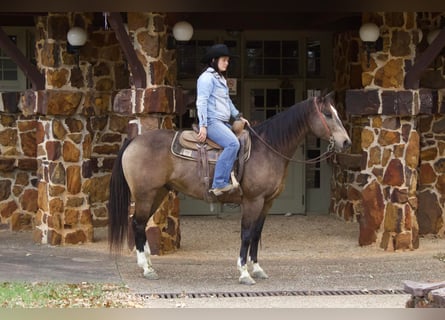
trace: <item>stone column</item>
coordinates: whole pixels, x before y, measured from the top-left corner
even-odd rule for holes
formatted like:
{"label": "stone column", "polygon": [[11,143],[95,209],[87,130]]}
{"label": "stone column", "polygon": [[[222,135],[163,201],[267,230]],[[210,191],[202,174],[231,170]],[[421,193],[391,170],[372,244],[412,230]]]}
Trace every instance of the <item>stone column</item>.
{"label": "stone column", "polygon": [[445,94],[445,90],[441,90],[442,101],[442,105],[440,109],[440,114],[431,115],[422,117],[419,121],[419,126],[422,132],[421,139],[422,148],[420,158],[418,198],[419,205],[418,215],[419,233],[423,235],[428,234],[438,235],[440,237],[445,236],[445,143],[444,139],[445,125],[445,118],[443,114],[445,110],[445,101],[442,99]]}
{"label": "stone column", "polygon": [[[147,88],[135,88],[133,85],[131,89],[122,90],[115,96],[113,110],[119,114],[130,115],[135,118],[130,123],[128,132],[130,138],[149,130],[158,129],[175,129],[173,120],[178,106],[182,103],[182,90],[175,88],[176,80],[176,66],[174,58],[174,50],[167,50],[167,28],[165,24],[165,14],[144,12],[132,12],[127,14],[129,35],[132,39],[136,53],[144,68],[146,75]],[[146,232],[152,254],[163,254],[180,247],[179,210],[179,199],[175,192],[170,192],[166,197],[160,207],[148,221]],[[134,242],[131,225],[131,216],[128,241],[130,249],[134,247]],[[129,212],[133,214],[133,206]]]}
{"label": "stone column", "polygon": [[40,242],[53,244],[80,243],[92,241],[93,237],[92,217],[90,212],[89,195],[82,187],[83,179],[90,178],[89,159],[85,159],[82,154],[84,150],[79,149],[79,145],[86,144],[89,139],[88,133],[80,120],[61,118],[50,118],[46,120],[40,119],[38,130],[38,150],[39,176],[40,180],[38,185],[39,197],[38,202],[39,208],[36,221],[35,239]]}
{"label": "stone column", "polygon": [[392,116],[372,116],[369,126],[365,127],[362,133],[363,162],[362,167],[362,173],[368,174],[368,180],[362,191],[362,211],[359,217],[360,231],[359,244],[368,245],[376,241],[383,248],[389,250],[418,248],[418,228],[416,219],[417,201],[416,191],[417,183],[417,165],[419,158],[419,136],[410,118],[404,119]]}
{"label": "stone column", "polygon": [[13,231],[28,230],[32,229],[34,217],[37,210],[37,181],[36,172],[37,162],[35,158],[37,149],[35,141],[37,120],[33,117],[22,117],[18,108],[20,99],[19,93],[15,92],[4,92],[0,94],[0,229],[9,224],[9,229]]}
{"label": "stone column", "polygon": [[[111,30],[93,30],[92,25],[93,16],[89,13],[50,13],[45,17],[40,17],[37,23],[36,54],[38,66],[46,76],[46,89],[38,92],[27,92],[24,97],[22,109],[24,114],[39,114],[37,129],[38,191],[38,211],[36,218],[35,240],[42,243],[63,244],[93,241],[93,226],[102,226],[106,224],[106,213],[107,189],[102,187],[109,184],[112,161],[120,146],[128,118],[110,116],[112,95],[114,90],[129,86],[128,73],[125,69],[119,44]],[[87,30],[88,40],[85,46],[80,49],[79,66],[74,55],[67,52],[66,34],[71,26],[78,26]],[[119,124],[122,120],[126,122],[123,126]]]}
{"label": "stone column", "polygon": [[[348,113],[356,118],[354,132],[356,142],[360,140],[361,158],[361,169],[356,181],[351,184],[361,194],[360,201],[354,200],[346,207],[349,211],[353,208],[360,226],[359,245],[368,245],[376,243],[385,250],[400,250],[417,248],[419,243],[416,213],[418,208],[417,191],[417,168],[420,152],[420,141],[417,129],[417,115],[421,112],[422,96],[421,91],[404,90],[404,77],[407,69],[413,64],[419,39],[419,32],[416,19],[416,13],[396,13],[384,12],[363,14],[363,22],[373,22],[379,26],[383,44],[383,50],[371,54],[371,60],[368,68],[364,49],[359,50],[362,73],[362,89],[348,90],[346,97],[346,108]],[[357,39],[359,47],[361,42]],[[351,194],[357,196],[357,192]]]}

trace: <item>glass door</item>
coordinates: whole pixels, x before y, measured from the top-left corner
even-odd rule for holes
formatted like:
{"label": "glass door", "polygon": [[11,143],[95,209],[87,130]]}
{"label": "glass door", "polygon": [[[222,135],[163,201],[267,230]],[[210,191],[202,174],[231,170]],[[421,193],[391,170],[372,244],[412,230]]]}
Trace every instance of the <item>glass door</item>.
{"label": "glass door", "polygon": [[[255,80],[245,82],[243,93],[244,99],[244,110],[248,118],[252,123],[261,122],[285,110],[296,102],[301,100],[302,91],[300,82],[283,81],[273,80]],[[305,214],[305,185],[304,187],[305,176],[304,165],[299,163],[291,162],[288,168],[288,174],[285,183],[285,189],[275,201],[269,213],[282,214],[290,213],[297,214]],[[304,147],[302,144],[294,154],[294,158],[302,160],[304,156]]]}

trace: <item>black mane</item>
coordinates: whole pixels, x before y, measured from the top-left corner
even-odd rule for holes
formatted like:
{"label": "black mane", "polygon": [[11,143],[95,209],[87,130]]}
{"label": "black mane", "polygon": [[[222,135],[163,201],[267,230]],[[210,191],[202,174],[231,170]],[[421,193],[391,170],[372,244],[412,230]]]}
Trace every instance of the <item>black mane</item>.
{"label": "black mane", "polygon": [[[309,125],[307,122],[308,114],[315,108],[311,107],[314,103],[314,97],[300,102],[279,113],[259,124],[253,126],[253,129],[267,142],[278,150],[283,150],[301,136],[308,130]],[[257,139],[256,138],[253,134],[253,139]]]}

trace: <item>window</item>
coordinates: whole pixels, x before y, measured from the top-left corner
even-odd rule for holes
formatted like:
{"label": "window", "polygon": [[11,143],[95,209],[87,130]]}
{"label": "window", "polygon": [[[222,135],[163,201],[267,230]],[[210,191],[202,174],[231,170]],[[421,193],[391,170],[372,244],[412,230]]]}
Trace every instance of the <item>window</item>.
{"label": "window", "polygon": [[251,109],[252,114],[251,117],[254,122],[261,122],[271,117],[289,107],[295,104],[295,88],[285,88],[287,89],[279,88],[275,89],[265,88],[259,88],[257,89],[252,89],[250,93]]}
{"label": "window", "polygon": [[201,65],[200,60],[204,55],[208,47],[209,47],[215,43],[209,40],[191,40],[186,44],[178,46],[176,49],[177,58],[178,76],[179,79],[195,78],[200,72],[202,68],[202,63]]}
{"label": "window", "polygon": [[[194,79],[198,77],[204,67],[204,66],[200,61],[207,51],[208,48],[216,43],[214,40],[190,40],[187,44],[178,46],[176,50],[177,52],[178,79]],[[228,77],[240,77],[240,62],[238,57],[230,60],[229,66],[227,72]],[[229,49],[231,54],[235,56],[239,56],[238,51],[237,41],[228,40],[223,42]]]}
{"label": "window", "polygon": [[298,41],[266,41],[259,40],[255,41],[246,41],[245,47],[246,57],[246,74],[251,77],[265,75],[298,75],[299,71],[298,65],[299,63],[299,45]]}
{"label": "window", "polygon": [[307,77],[320,77],[321,75],[321,45],[319,40],[314,40],[312,41],[307,41],[307,50],[306,69]]}
{"label": "window", "polygon": [[[0,92],[6,92],[10,91],[15,92],[22,91],[30,87],[31,84],[26,81],[28,81],[23,72],[16,64],[6,53],[4,50],[0,49]],[[3,27],[3,29],[12,41],[30,62],[35,62],[35,42],[34,31],[32,28],[22,27]]]}
{"label": "window", "polygon": [[[0,81],[17,81],[18,79],[18,68],[17,66],[12,59],[10,59],[6,53],[1,49],[0,50]],[[10,35],[9,37],[16,45],[17,43],[17,36],[14,35]]]}

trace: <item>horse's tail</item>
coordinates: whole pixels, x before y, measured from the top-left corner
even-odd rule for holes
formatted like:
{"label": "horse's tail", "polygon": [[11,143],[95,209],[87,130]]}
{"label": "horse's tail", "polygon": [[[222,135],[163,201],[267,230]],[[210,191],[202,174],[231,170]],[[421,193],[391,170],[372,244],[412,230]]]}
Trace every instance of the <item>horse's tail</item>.
{"label": "horse's tail", "polygon": [[109,196],[108,211],[109,215],[108,220],[109,243],[111,251],[121,251],[124,239],[127,235],[128,227],[128,214],[130,202],[130,189],[123,173],[122,162],[122,156],[126,148],[127,148],[131,141],[130,139],[125,139],[124,143],[119,151],[113,167],[112,173],[109,186]]}

